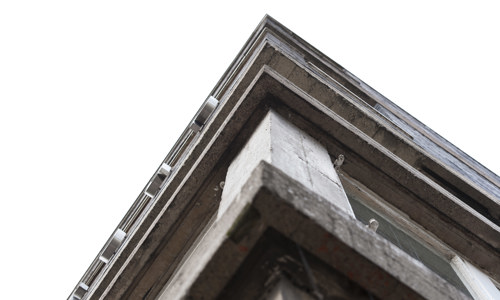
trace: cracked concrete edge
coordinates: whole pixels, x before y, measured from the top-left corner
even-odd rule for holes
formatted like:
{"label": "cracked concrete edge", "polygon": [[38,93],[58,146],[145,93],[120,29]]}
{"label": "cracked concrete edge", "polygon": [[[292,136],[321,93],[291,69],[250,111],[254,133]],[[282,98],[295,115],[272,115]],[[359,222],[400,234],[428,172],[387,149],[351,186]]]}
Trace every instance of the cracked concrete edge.
{"label": "cracked concrete edge", "polygon": [[[226,284],[242,262],[266,227],[272,227],[327,263],[378,297],[385,299],[470,299],[453,286],[402,251],[387,241],[368,230],[357,221],[330,203],[266,162],[261,162],[254,170],[240,192],[222,216],[201,241],[187,263],[180,268],[174,284],[165,289],[160,299],[197,299],[201,297],[205,299],[214,299]],[[238,242],[231,238],[236,228],[245,226],[245,215],[251,210],[250,206],[257,210],[261,219],[245,230],[249,235]],[[223,271],[220,275],[216,271]]]}
{"label": "cracked concrete edge", "polygon": [[[302,186],[277,169],[264,162],[259,165],[262,170],[261,176],[264,187],[272,197],[255,198],[253,203],[266,223],[279,231],[322,259],[338,268],[350,278],[383,299],[402,299],[411,295],[410,289],[426,299],[469,299],[464,294],[416,260],[389,242],[365,228],[361,223],[342,211],[334,205]],[[327,234],[329,239],[337,240],[339,244],[337,250],[351,251],[348,256],[349,264],[338,264],[339,258],[334,248],[329,249],[322,240]],[[384,272],[385,282],[391,282],[393,288],[392,293],[387,294],[388,287],[376,282],[375,275],[379,276]],[[289,222],[285,221],[287,215],[294,215],[295,222]],[[358,270],[358,274],[353,273],[352,270]],[[363,275],[362,268],[366,268]]]}

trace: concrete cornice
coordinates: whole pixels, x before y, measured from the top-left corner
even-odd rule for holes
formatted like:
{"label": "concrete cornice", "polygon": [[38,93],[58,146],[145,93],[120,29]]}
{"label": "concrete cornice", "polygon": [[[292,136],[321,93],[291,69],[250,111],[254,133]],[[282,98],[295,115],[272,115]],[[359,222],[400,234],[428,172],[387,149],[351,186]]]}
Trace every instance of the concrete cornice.
{"label": "concrete cornice", "polygon": [[[178,266],[182,257],[217,209],[220,193],[216,188],[224,178],[229,161],[234,157],[260,119],[271,106],[294,123],[326,145],[331,156],[346,155],[346,162],[342,170],[367,186],[441,239],[456,251],[500,282],[500,208],[498,194],[498,177],[458,151],[450,144],[426,128],[420,130],[420,123],[270,17],[266,16],[210,94],[219,100],[219,105],[200,132],[193,132],[188,127],[164,161],[172,167],[172,171],[159,193],[152,199],[141,194],[118,227],[127,229],[127,238],[107,265],[99,264],[97,258],[81,280],[90,285],[87,299],[141,298],[159,292]],[[415,132],[422,135],[421,139],[429,142],[462,163],[468,173],[460,173],[415,141]],[[401,128],[392,115],[407,124],[409,128]],[[375,108],[378,103],[392,114]],[[376,177],[381,184],[368,183]],[[459,188],[459,194],[451,188]]]}
{"label": "concrete cornice", "polygon": [[[178,271],[170,284],[164,288],[159,299],[215,299],[233,276],[238,276],[240,265],[257,247],[257,242],[272,229],[319,258],[325,263],[360,285],[370,293],[381,299],[469,299],[457,289],[389,242],[374,233],[327,200],[309,190],[273,166],[265,162],[261,162],[248,177],[247,182],[222,218],[216,222],[191,255]],[[224,295],[229,299],[237,299],[232,295]],[[272,274],[272,270],[267,271],[264,276]],[[244,294],[253,293],[247,290]],[[291,247],[293,253],[296,247]]]}

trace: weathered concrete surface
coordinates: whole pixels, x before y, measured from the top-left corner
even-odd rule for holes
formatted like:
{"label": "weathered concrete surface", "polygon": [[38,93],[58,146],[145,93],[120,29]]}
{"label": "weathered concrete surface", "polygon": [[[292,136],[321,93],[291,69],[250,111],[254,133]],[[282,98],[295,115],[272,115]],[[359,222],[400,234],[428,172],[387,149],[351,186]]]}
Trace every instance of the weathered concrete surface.
{"label": "weathered concrete surface", "polygon": [[263,298],[263,289],[267,296],[272,288],[282,279],[290,280],[294,286],[315,296],[321,295],[325,299],[342,299],[375,300],[369,292],[304,249],[299,252],[299,248],[296,243],[269,227],[257,242],[231,279],[225,286],[217,298],[222,299],[254,300]]}
{"label": "weathered concrete surface", "polygon": [[[342,168],[351,175],[396,206],[459,252],[493,274],[498,280],[498,248],[491,248],[484,243],[499,244],[498,232],[450,199],[434,184],[396,158],[379,144],[372,141],[368,137],[324,106],[317,104],[315,100],[295,87],[291,83],[269,68],[262,68],[252,82],[240,99],[230,98],[216,115],[186,156],[179,168],[175,170],[171,181],[127,240],[125,245],[107,267],[93,290],[88,293],[96,294],[88,299],[98,299],[103,295],[110,299],[119,299],[126,295],[138,295],[142,298],[151,289],[167,280],[168,276],[159,281],[158,276],[164,276],[166,266],[175,265],[176,254],[181,253],[165,248],[166,244],[176,246],[187,243],[183,233],[188,229],[183,229],[180,234],[171,234],[180,226],[192,228],[192,218],[186,218],[185,210],[189,210],[194,196],[208,176],[212,176],[212,169],[224,152],[233,142],[235,137],[245,125],[250,115],[259,109],[269,93],[318,127],[307,133],[327,146],[329,153],[345,153],[348,160]],[[483,240],[471,237],[471,233],[482,236]],[[451,219],[440,216],[439,211],[447,214]],[[146,274],[148,279],[141,279]]]}
{"label": "weathered concrete surface", "polygon": [[292,124],[273,110],[269,111],[239,154],[229,166],[224,189],[218,215],[221,216],[241,189],[248,175],[262,161],[266,161],[279,169],[309,189],[314,191],[347,213],[355,217],[326,148],[309,135]]}
{"label": "weathered concrete surface", "polygon": [[179,270],[176,276],[165,289],[160,299],[215,299],[236,271],[244,259],[252,249],[258,236],[266,232],[266,227],[273,228],[302,247],[351,280],[355,282],[379,299],[469,299],[461,292],[411,257],[371,231],[325,199],[311,191],[270,164],[262,162],[252,173],[236,198],[197,246],[195,251]]}
{"label": "weathered concrete surface", "polygon": [[285,279],[281,279],[271,292],[266,299],[269,300],[314,300],[314,298],[310,295],[293,286],[289,281]]}
{"label": "weathered concrete surface", "polygon": [[[159,284],[157,273],[164,274],[164,267],[174,264],[179,244],[188,243],[182,238],[174,238],[172,231],[180,226],[192,228],[192,223],[185,221],[185,210],[190,210],[192,200],[218,160],[256,108],[261,106],[263,98],[270,94],[328,134],[334,145],[327,145],[328,151],[335,154],[344,153],[348,159],[345,171],[380,195],[438,237],[495,279],[500,280],[499,266],[500,240],[499,226],[490,223],[500,221],[499,178],[464,154],[341,67],[269,17],[258,28],[211,94],[221,100],[221,104],[211,121],[190,145],[186,145],[168,185],[147,209],[132,227],[125,244],[107,266],[90,267],[83,279],[95,278],[88,296],[92,299],[103,297],[119,299],[126,296],[142,298],[155,285]],[[428,149],[442,148],[457,159],[446,159],[444,165],[436,161],[443,157]],[[409,129],[399,123],[398,119],[430,139],[424,146]],[[449,185],[472,200],[465,206],[460,197],[447,191]],[[422,167],[427,167],[440,178],[419,174]],[[374,107],[380,102],[391,114]],[[480,204],[481,212],[475,211],[474,201]],[[165,249],[167,241],[177,250]],[[474,182],[467,178],[471,174]]]}
{"label": "weathered concrete surface", "polygon": [[[500,275],[496,270],[500,267],[500,263],[498,250],[500,246],[500,232],[499,227],[489,221],[414,168],[407,164],[383,146],[361,134],[356,138],[352,134],[358,135],[359,131],[351,124],[334,113],[325,110],[320,106],[316,106],[322,113],[309,110],[305,118],[329,134],[331,138],[317,138],[326,144],[330,153],[345,153],[348,160],[342,169],[388,201],[441,239],[462,255],[472,261],[483,270],[487,270],[492,277],[498,279]],[[276,94],[287,105],[302,113],[308,110],[307,104],[310,100],[310,105],[315,105],[314,101],[304,92],[297,89],[273,70],[266,70],[270,76],[286,85],[288,89],[280,89]],[[307,102],[296,99],[297,95]],[[314,132],[307,131],[311,136]],[[344,144],[339,146],[336,141]]]}

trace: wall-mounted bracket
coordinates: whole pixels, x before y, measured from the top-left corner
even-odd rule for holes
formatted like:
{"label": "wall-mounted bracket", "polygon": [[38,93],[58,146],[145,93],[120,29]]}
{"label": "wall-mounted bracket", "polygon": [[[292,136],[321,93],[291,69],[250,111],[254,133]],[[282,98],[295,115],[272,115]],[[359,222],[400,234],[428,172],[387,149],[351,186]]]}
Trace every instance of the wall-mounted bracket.
{"label": "wall-mounted bracket", "polygon": [[81,300],[87,292],[89,287],[84,283],[82,282],[80,282],[76,290],[73,294],[71,298],[71,300]]}
{"label": "wall-mounted bracket", "polygon": [[372,218],[369,221],[369,225],[368,223],[367,227],[374,232],[376,232],[378,228],[379,224],[379,223],[376,219]]}
{"label": "wall-mounted bracket", "polygon": [[191,123],[190,126],[191,129],[196,132],[200,131],[201,129],[206,123],[208,119],[214,111],[217,106],[219,102],[217,99],[212,96],[211,96],[207,98],[202,106]]}
{"label": "wall-mounted bracket", "polygon": [[111,258],[116,252],[123,242],[126,236],[126,233],[122,230],[118,228],[113,234],[104,247],[104,248],[99,258],[102,262],[107,263],[108,263]]}
{"label": "wall-mounted bracket", "polygon": [[168,165],[164,163],[160,166],[160,168],[159,169],[152,179],[148,186],[146,187],[145,192],[146,195],[152,198],[154,198],[157,193],[160,189],[165,180],[168,178],[171,172],[172,168]]}

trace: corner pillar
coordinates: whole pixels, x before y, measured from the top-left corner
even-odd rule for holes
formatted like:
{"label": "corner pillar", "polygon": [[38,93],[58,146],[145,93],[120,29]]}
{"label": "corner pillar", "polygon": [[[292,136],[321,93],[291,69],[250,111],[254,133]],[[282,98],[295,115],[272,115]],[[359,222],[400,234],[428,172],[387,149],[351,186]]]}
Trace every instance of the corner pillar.
{"label": "corner pillar", "polygon": [[274,166],[309,189],[335,205],[341,210],[354,217],[354,214],[326,148],[316,140],[281,116],[275,112],[271,110],[263,119],[238,155],[229,166],[218,214],[219,218],[240,192],[241,188],[257,165],[263,160]]}

